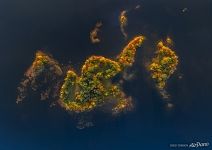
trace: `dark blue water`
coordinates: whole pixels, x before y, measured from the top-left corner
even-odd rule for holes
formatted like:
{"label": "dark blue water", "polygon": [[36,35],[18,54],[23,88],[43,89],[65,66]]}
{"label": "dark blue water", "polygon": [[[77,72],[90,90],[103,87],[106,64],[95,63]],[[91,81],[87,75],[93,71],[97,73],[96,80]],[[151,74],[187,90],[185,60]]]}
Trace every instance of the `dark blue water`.
{"label": "dark blue water", "polygon": [[[158,149],[165,150],[170,149],[169,144],[181,144],[195,142],[212,142],[212,121],[211,117],[212,111],[212,57],[212,0],[206,0],[156,0],[130,1],[114,0],[58,0],[0,0],[0,7],[0,95],[0,150],[59,150],[63,149],[112,150],[120,149],[125,150],[135,149],[154,150]],[[125,115],[114,118],[98,116],[93,119],[96,126],[82,130],[77,129],[75,120],[60,108],[49,108],[47,102],[39,101],[35,94],[29,97],[23,105],[16,105],[17,87],[25,71],[31,63],[37,49],[43,49],[53,55],[55,59],[64,64],[70,63],[78,71],[85,59],[93,54],[114,58],[120,51],[126,43],[120,32],[117,18],[121,10],[134,8],[138,4],[142,5],[139,10],[128,12],[129,21],[127,32],[131,38],[137,34],[144,34],[148,39],[143,48],[139,49],[134,69],[135,73],[135,78],[127,83],[125,89],[126,93],[132,96],[136,104],[135,110]],[[177,72],[170,80],[168,89],[175,107],[172,111],[167,111],[164,106],[164,102],[150,81],[144,67],[144,62],[149,59],[149,51],[152,51],[154,43],[161,38],[165,38],[167,35],[171,36],[175,43],[176,52],[179,56],[180,64]],[[99,19],[104,23],[101,34],[102,42],[98,45],[92,45],[89,40],[89,32]],[[182,13],[183,8],[189,8],[186,12]],[[183,79],[178,79],[178,75],[182,75]],[[212,149],[210,145],[207,149]]]}

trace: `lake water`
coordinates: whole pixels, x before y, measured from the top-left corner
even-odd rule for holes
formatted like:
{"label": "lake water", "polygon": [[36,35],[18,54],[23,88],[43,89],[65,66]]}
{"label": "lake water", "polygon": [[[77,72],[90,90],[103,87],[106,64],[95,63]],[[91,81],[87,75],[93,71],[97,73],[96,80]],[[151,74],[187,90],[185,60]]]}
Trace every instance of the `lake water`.
{"label": "lake water", "polygon": [[[153,150],[157,149],[166,150],[171,149],[170,144],[187,144],[199,142],[212,142],[212,121],[211,117],[212,111],[212,78],[212,61],[211,57],[212,43],[212,0],[195,1],[191,0],[141,0],[135,0],[124,2],[120,0],[93,0],[89,1],[77,0],[48,0],[44,1],[38,0],[0,0],[0,61],[1,67],[0,80],[0,95],[0,150],[61,150],[65,149],[110,150],[120,149],[125,150],[136,149]],[[41,49],[51,54],[62,64],[71,64],[78,72],[86,58],[93,54],[113,58],[118,54],[126,43],[119,29],[118,16],[123,9],[131,10],[128,15],[129,21],[127,29],[130,38],[138,34],[144,34],[147,38],[147,42],[138,51],[134,68],[135,78],[125,84],[125,92],[132,96],[136,105],[133,111],[118,117],[110,117],[99,114],[92,118],[95,126],[81,130],[76,128],[76,123],[72,117],[59,107],[49,108],[46,101],[39,101],[36,95],[30,95],[24,104],[19,105],[15,104],[17,93],[17,87],[25,71],[31,64],[36,50]],[[176,73],[169,81],[168,88],[174,106],[172,110],[165,109],[163,100],[155,89],[146,72],[144,66],[156,42],[167,35],[171,37],[175,43],[174,48],[179,57],[180,64]],[[95,45],[91,44],[89,40],[89,34],[95,23],[100,20],[103,24],[101,35],[102,43]],[[132,10],[139,3],[140,9]],[[205,148],[211,149],[211,145]]]}

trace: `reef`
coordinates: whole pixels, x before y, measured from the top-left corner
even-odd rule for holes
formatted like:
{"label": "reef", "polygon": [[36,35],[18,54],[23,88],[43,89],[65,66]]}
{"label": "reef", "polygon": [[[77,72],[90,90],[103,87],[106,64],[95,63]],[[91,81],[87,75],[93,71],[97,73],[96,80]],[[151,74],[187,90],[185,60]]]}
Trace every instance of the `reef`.
{"label": "reef", "polygon": [[[71,115],[79,117],[78,128],[81,129],[88,127],[93,126],[93,122],[87,121],[87,115],[94,115],[94,112],[98,114],[99,110],[103,112],[106,111],[114,115],[121,114],[122,112],[126,112],[132,109],[134,105],[133,97],[131,95],[124,92],[125,83],[133,79],[137,75],[133,72],[136,53],[137,49],[141,46],[146,38],[141,35],[139,35],[132,38],[121,51],[117,56],[111,58],[107,58],[103,56],[99,56],[93,55],[88,57],[83,64],[81,68],[77,68],[77,72],[69,65],[61,64],[50,55],[40,50],[36,52],[35,57],[31,65],[27,70],[17,89],[18,91],[18,95],[16,101],[17,104],[22,102],[30,92],[35,92],[40,94],[40,100],[48,100],[50,108],[57,106],[65,110]],[[145,69],[150,73],[148,74],[154,82],[154,85],[165,100],[167,100],[167,108],[170,109],[174,107],[169,98],[169,95],[166,90],[168,81],[175,72],[178,65],[178,57],[173,48],[173,42],[169,36],[166,40],[162,40],[157,43],[156,50],[153,57],[145,57],[150,60]],[[130,9],[121,11],[119,15],[117,21],[119,21],[120,30],[126,41],[128,40],[128,35],[125,30],[128,24],[128,19],[127,15],[132,11],[136,11],[140,9],[141,5],[137,5]],[[101,37],[98,35],[103,24],[101,22],[97,22],[90,34],[90,41],[94,44],[101,42]]]}
{"label": "reef", "polygon": [[129,38],[128,37],[128,35],[125,29],[127,27],[128,23],[128,19],[127,14],[133,10],[133,11],[136,10],[140,9],[141,6],[140,5],[136,5],[135,7],[130,9],[121,11],[119,17],[119,23],[121,32],[125,39]]}
{"label": "reef", "polygon": [[127,27],[128,20],[127,16],[127,12],[128,11],[124,10],[120,13],[119,19],[120,27],[122,33],[125,38],[125,40],[128,36],[125,30],[126,25]]}
{"label": "reef", "polygon": [[98,33],[100,30],[100,29],[102,26],[103,25],[102,22],[97,22],[94,28],[90,33],[90,39],[93,44],[98,43],[101,41],[98,35]]}
{"label": "reef", "polygon": [[150,70],[151,77],[155,82],[157,87],[162,95],[165,97],[167,97],[166,90],[165,90],[167,83],[168,80],[175,71],[176,71],[178,63],[178,57],[174,51],[170,48],[173,44],[172,40],[169,38],[167,38],[166,41],[162,41],[158,42],[157,47],[157,51],[156,49],[155,55],[148,67],[149,72]]}
{"label": "reef", "polygon": [[24,77],[21,82],[19,87],[18,88],[18,96],[16,102],[17,103],[21,102],[26,96],[29,89],[30,88],[34,91],[36,91],[40,85],[44,84],[48,82],[50,83],[49,88],[44,91],[41,94],[41,99],[47,99],[49,96],[50,91],[51,93],[52,84],[56,82],[54,81],[57,81],[59,76],[62,76],[63,72],[59,63],[50,56],[45,53],[41,51],[37,51],[35,58],[31,66],[29,67],[24,75]]}
{"label": "reef", "polygon": [[[121,85],[118,83],[113,83],[112,80],[117,74],[124,72],[124,70],[133,65],[136,51],[137,48],[140,47],[144,40],[144,36],[137,36],[130,41],[124,48],[115,60],[109,59],[102,56],[92,56],[87,59],[81,69],[80,77],[73,69],[69,69],[66,73],[65,78],[57,92],[58,102],[60,106],[64,108],[68,111],[77,113],[88,112],[108,104],[111,104],[111,110],[113,114],[116,114],[128,110],[132,107],[132,101],[131,96],[127,97],[123,91]],[[39,84],[46,83],[48,79],[49,83],[54,82],[57,87],[59,82],[64,76],[64,71],[58,62],[48,55],[40,51],[38,51],[32,64],[25,74],[25,78],[21,85],[18,89],[19,89],[19,94],[17,99],[17,103],[23,100],[25,97],[24,92],[25,94],[28,88]],[[50,93],[51,89],[47,88],[45,92],[41,94],[41,98],[48,98]],[[45,82],[40,82],[40,76],[44,76]]]}
{"label": "reef", "polygon": [[113,101],[114,105],[112,109],[113,113],[117,113],[123,110],[132,106],[131,99],[126,97],[120,85],[112,83],[112,79],[119,73],[121,73],[125,69],[133,64],[134,60],[135,53],[137,48],[140,47],[144,39],[144,36],[138,36],[133,39],[123,50],[116,60],[112,60],[101,56],[92,56],[86,60],[81,70],[81,75],[79,78],[73,70],[68,71],[60,92],[60,104],[67,110],[77,112],[81,112],[93,110],[96,107],[104,105],[105,103]]}

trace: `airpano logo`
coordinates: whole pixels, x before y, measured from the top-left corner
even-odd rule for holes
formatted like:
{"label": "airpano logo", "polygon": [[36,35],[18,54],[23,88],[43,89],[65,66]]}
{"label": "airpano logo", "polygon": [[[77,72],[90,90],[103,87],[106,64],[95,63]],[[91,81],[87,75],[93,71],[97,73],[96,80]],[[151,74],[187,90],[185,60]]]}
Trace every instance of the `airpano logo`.
{"label": "airpano logo", "polygon": [[196,143],[191,143],[189,144],[189,148],[198,148],[203,147],[207,147],[211,144],[208,142],[203,143],[199,142],[194,142]]}
{"label": "airpano logo", "polygon": [[194,149],[205,148],[210,146],[210,143],[208,142],[193,142],[191,143],[185,143],[171,144],[170,145],[171,148],[183,148]]}

